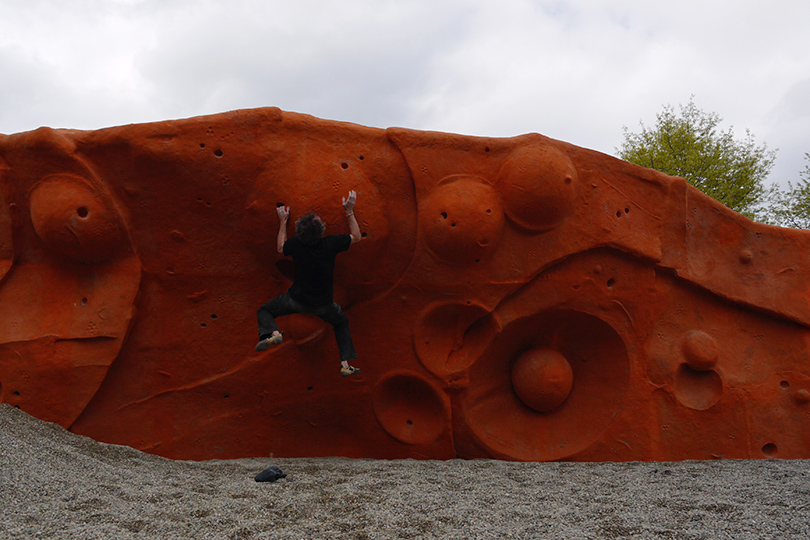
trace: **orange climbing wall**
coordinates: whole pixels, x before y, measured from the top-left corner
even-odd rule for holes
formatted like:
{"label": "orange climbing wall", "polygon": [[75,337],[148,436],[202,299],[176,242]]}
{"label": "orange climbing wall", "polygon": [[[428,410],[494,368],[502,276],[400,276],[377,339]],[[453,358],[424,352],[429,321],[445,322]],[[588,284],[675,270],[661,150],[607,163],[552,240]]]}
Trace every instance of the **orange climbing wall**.
{"label": "orange climbing wall", "polygon": [[[332,456],[447,459],[488,457],[517,460],[662,460],[769,457],[810,458],[810,361],[808,357],[810,233],[753,224],[673,177],[535,134],[506,139],[364,127],[266,108],[182,120],[87,131],[47,129],[0,137],[0,400],[81,434],[173,458],[200,459],[252,456]],[[293,219],[310,209],[324,216],[328,233],[348,232],[340,200],[350,189],[358,192],[357,216],[365,238],[336,260],[336,297],[349,316],[362,375],[341,379],[332,328],[303,314],[278,320],[286,340],[267,352],[255,353],[257,307],[289,287],[293,264],[275,251],[278,202],[290,206]]]}

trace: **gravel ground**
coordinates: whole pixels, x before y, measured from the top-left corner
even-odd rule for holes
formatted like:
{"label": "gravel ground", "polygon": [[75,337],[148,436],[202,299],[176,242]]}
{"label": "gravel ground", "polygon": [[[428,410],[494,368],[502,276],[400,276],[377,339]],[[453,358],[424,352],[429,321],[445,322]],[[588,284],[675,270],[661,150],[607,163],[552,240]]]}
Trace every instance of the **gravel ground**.
{"label": "gravel ground", "polygon": [[[123,447],[99,443],[38,420],[8,405],[0,405],[0,539],[44,538],[109,539],[434,538],[540,538],[799,539],[810,539],[810,464],[807,460],[695,461],[656,463],[515,463],[490,460],[446,461],[319,459],[248,459],[203,462],[173,461]],[[270,465],[279,466],[289,477],[274,483],[256,483],[252,477]]]}

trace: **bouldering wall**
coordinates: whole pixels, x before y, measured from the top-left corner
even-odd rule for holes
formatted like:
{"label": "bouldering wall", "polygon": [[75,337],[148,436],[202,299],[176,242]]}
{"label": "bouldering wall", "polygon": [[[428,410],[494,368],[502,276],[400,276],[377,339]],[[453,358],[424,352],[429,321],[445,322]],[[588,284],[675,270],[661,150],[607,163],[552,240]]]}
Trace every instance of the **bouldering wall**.
{"label": "bouldering wall", "polygon": [[[673,177],[536,134],[507,138],[483,138],[399,129],[375,129],[266,108],[182,120],[87,131],[41,129],[0,138],[0,400],[80,434],[178,459],[329,456],[436,459],[489,457],[513,460],[671,460],[725,458],[810,458],[810,233],[755,224]],[[329,233],[348,232],[340,199],[351,189],[358,192],[357,216],[365,239],[337,258],[335,297],[349,316],[362,375],[342,379],[332,329],[316,318],[298,314],[278,320],[286,336],[283,344],[257,354],[256,308],[291,285],[292,262],[275,252],[278,202],[290,206],[293,220],[310,209],[323,215]]]}

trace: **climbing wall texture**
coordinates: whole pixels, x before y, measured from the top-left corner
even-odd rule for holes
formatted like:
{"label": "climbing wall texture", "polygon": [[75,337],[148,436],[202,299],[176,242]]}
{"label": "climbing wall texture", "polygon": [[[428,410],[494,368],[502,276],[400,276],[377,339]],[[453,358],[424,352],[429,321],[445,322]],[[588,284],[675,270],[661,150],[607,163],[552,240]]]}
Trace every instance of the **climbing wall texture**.
{"label": "climbing wall texture", "polygon": [[[179,459],[328,456],[384,458],[626,461],[728,458],[810,458],[810,233],[755,224],[673,177],[536,134],[507,138],[482,138],[400,129],[375,129],[266,108],[187,119],[88,131],[41,129],[0,138],[0,400],[94,439]],[[262,353],[255,352],[257,307],[289,288],[293,262],[276,253],[277,203],[289,205],[293,220],[309,209],[321,213],[331,234],[348,232],[340,198],[351,189],[358,192],[356,214],[365,238],[337,259],[335,291],[350,320],[362,375],[341,379],[332,329],[315,317],[296,315],[279,319],[285,342]]]}

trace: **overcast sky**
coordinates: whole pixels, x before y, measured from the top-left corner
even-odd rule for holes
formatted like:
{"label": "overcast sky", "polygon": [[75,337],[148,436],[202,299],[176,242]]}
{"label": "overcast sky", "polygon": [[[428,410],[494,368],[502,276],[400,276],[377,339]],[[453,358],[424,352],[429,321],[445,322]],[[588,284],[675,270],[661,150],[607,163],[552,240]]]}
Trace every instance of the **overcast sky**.
{"label": "overcast sky", "polygon": [[749,128],[758,142],[779,149],[770,182],[798,181],[810,143],[810,0],[797,0],[333,0],[0,0],[0,133],[15,133],[43,126],[86,129],[211,114],[236,109],[268,106],[381,128],[393,126],[485,136],[511,136],[534,132],[613,155],[622,142],[622,126],[638,132],[640,120],[651,126],[664,104],[686,104],[692,94],[698,108],[719,114],[741,140]]}

